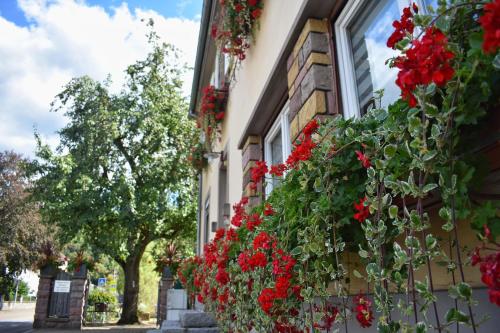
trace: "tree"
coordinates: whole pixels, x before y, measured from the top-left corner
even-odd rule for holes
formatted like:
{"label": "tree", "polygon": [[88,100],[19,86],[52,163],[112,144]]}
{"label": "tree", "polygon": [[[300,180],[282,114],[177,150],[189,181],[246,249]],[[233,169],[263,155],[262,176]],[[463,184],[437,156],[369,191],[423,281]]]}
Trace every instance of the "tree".
{"label": "tree", "polygon": [[187,104],[181,93],[180,75],[184,66],[179,66],[176,51],[169,45],[159,44],[156,35],[152,34],[150,40],[153,49],[146,59],[129,66],[126,72],[126,81],[121,92],[115,95],[109,91],[109,80],[99,83],[86,76],[73,79],[56,98],[52,105],[54,111],[64,112],[69,122],[59,133],[61,142],[54,152],[38,138],[37,160],[32,166],[37,175],[36,194],[42,205],[42,217],[45,222],[58,225],[61,231],[61,239],[67,242],[76,237],[81,237],[85,243],[110,256],[123,268],[125,279],[123,309],[119,323],[126,324],[138,322],[137,310],[139,286],[139,265],[147,245],[154,240],[191,236],[195,235],[195,205],[196,183],[188,159],[188,154],[195,136],[194,124],[188,119]]}
{"label": "tree", "polygon": [[31,268],[38,258],[38,248],[47,238],[44,226],[40,223],[37,206],[29,200],[29,193],[31,184],[24,168],[28,161],[18,154],[10,151],[0,152],[0,294],[9,297],[9,291],[15,289],[15,280],[23,270]]}

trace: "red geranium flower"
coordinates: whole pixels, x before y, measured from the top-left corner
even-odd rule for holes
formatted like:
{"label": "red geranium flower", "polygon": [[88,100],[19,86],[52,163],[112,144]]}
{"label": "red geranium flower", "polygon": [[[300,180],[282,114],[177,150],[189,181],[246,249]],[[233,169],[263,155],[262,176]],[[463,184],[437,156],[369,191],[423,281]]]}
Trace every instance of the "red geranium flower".
{"label": "red geranium flower", "polygon": [[454,76],[454,70],[450,62],[454,57],[454,53],[447,49],[448,41],[442,31],[435,27],[430,27],[425,32],[421,40],[414,40],[411,47],[403,55],[396,58],[394,64],[399,70],[396,83],[400,88],[403,99],[407,100],[411,107],[416,106],[417,102],[413,92],[418,85],[427,85],[433,82],[438,86],[442,86]]}
{"label": "red geranium flower", "polygon": [[319,127],[319,125],[316,119],[312,119],[304,128],[301,132],[305,135],[303,136],[309,137],[317,131]]}
{"label": "red geranium flower", "polygon": [[[403,13],[401,17],[400,21],[395,20],[392,24],[395,30],[389,38],[387,42],[387,46],[391,48],[395,49],[395,45],[400,41],[408,34],[413,34],[414,28],[413,18],[413,14],[409,7],[403,9]],[[418,14],[418,8],[414,2],[413,5],[413,11]]]}
{"label": "red geranium flower", "polygon": [[269,314],[271,313],[271,309],[273,305],[275,297],[274,296],[274,290],[270,288],[266,288],[261,291],[261,293],[258,298],[258,301],[262,309],[265,313]]}
{"label": "red geranium flower", "polygon": [[238,4],[235,5],[235,11],[239,13],[240,12],[242,11],[244,7],[242,6],[244,5],[242,5],[238,3]]}
{"label": "red geranium flower", "polygon": [[254,269],[258,267],[265,267],[267,264],[267,259],[265,254],[259,251],[260,252],[257,252],[249,258],[249,261],[248,261],[251,268]]}
{"label": "red geranium flower", "polygon": [[364,205],[365,200],[366,202],[366,197],[361,199],[360,200],[359,202],[354,204],[354,208],[358,212],[354,214],[354,219],[358,220],[361,223],[363,223],[368,217],[370,215],[368,207]]}
{"label": "red geranium flower", "polygon": [[291,285],[290,280],[289,278],[285,277],[277,277],[276,281],[275,290],[275,297],[279,299],[284,299],[288,297],[288,291]]}
{"label": "red geranium flower", "polygon": [[275,165],[271,165],[269,173],[274,176],[279,177],[283,176],[284,172],[287,170],[287,166],[284,164],[280,164],[282,163]]}
{"label": "red geranium flower", "polygon": [[251,14],[252,18],[256,19],[260,17],[262,12],[260,9],[256,9],[252,11]]}
{"label": "red geranium flower", "polygon": [[250,267],[248,254],[246,251],[241,253],[240,254],[238,257],[238,263],[243,273],[250,270]]}
{"label": "red geranium flower", "polygon": [[231,224],[237,227],[241,227],[242,221],[247,216],[245,211],[245,207],[248,203],[248,197],[241,197],[243,198],[239,202],[234,205],[233,206],[234,213],[235,213],[231,220]]}
{"label": "red geranium flower", "polygon": [[257,161],[254,167],[252,167],[251,172],[251,179],[256,183],[258,183],[262,181],[262,179],[268,171],[268,169],[267,165],[265,161]]}
{"label": "red geranium flower", "polygon": [[354,298],[355,307],[354,311],[356,312],[356,318],[360,324],[363,328],[370,327],[374,318],[373,313],[371,309],[371,302],[364,295],[360,294]]}
{"label": "red geranium flower", "polygon": [[369,158],[363,153],[360,151],[355,151],[358,160],[361,161],[362,165],[364,168],[368,168],[371,167],[371,162]]}
{"label": "red geranium flower", "polygon": [[251,6],[256,6],[259,0],[248,0],[248,5]]}
{"label": "red geranium flower", "polygon": [[484,6],[484,12],[483,16],[478,19],[484,31],[484,38],[482,47],[485,53],[495,54],[500,45],[500,0],[496,0],[490,3],[489,3]]}
{"label": "red geranium flower", "polygon": [[264,214],[265,216],[269,216],[274,215],[275,212],[274,212],[273,208],[270,203],[266,203],[265,205]]}
{"label": "red geranium flower", "polygon": [[250,231],[252,231],[263,222],[262,221],[260,215],[255,213],[249,216],[246,224],[246,228]]}
{"label": "red geranium flower", "polygon": [[270,235],[264,231],[262,231],[254,238],[253,243],[253,249],[257,251],[257,250],[262,249],[267,250],[271,248],[271,242],[272,240]]}

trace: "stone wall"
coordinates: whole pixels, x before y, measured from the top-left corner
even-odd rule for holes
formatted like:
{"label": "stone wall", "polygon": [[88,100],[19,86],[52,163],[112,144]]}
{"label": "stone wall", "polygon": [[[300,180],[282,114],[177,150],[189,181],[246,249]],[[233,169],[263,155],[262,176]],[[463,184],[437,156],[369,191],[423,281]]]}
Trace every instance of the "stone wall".
{"label": "stone wall", "polygon": [[287,78],[289,90],[290,108],[289,118],[290,124],[290,134],[292,141],[295,139],[305,125],[314,118],[320,118],[326,115],[333,115],[339,112],[336,106],[336,97],[333,91],[334,83],[334,71],[331,50],[332,46],[328,31],[328,20],[308,19],[287,61]]}
{"label": "stone wall", "polygon": [[249,206],[251,207],[257,205],[261,202],[262,198],[262,182],[257,185],[251,180],[251,169],[255,164],[256,160],[257,161],[263,160],[263,153],[262,142],[261,137],[257,136],[249,136],[243,148],[242,155],[243,181],[243,196],[249,197]]}

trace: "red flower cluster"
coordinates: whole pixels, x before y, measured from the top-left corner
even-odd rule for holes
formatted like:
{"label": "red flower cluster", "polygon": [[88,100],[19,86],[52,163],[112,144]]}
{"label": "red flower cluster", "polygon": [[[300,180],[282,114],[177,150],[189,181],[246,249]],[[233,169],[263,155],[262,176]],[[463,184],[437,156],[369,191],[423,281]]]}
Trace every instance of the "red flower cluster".
{"label": "red flower cluster", "polygon": [[400,69],[397,77],[396,84],[400,87],[403,99],[407,100],[410,106],[415,107],[417,102],[413,92],[418,85],[427,85],[433,82],[439,86],[443,86],[454,76],[454,70],[451,65],[451,61],[454,57],[454,53],[447,49],[448,40],[442,31],[435,27],[430,27],[425,32],[421,40],[413,40],[410,49],[406,50],[404,55],[397,57],[393,65]]}
{"label": "red flower cluster", "polygon": [[255,166],[251,168],[251,177],[252,181],[256,183],[260,183],[263,179],[268,171],[268,169],[267,165],[265,161],[257,161]]}
{"label": "red flower cluster", "polygon": [[211,30],[211,36],[222,44],[222,51],[235,56],[241,60],[245,60],[245,52],[250,46],[250,39],[252,35],[252,27],[257,19],[261,16],[263,4],[261,0],[250,0],[246,1],[236,0],[220,0],[223,14],[222,17],[222,30],[217,29],[217,26],[213,26]]}
{"label": "red flower cluster", "polygon": [[365,328],[370,327],[374,318],[373,313],[371,307],[371,302],[364,295],[360,294],[354,298],[355,307],[354,310],[356,313],[356,318],[362,327]]}
{"label": "red flower cluster", "polygon": [[323,314],[321,315],[322,323],[315,323],[313,324],[314,328],[319,328],[317,329],[325,330],[328,332],[332,328],[337,316],[338,316],[339,312],[338,308],[331,304],[327,304],[324,306],[320,307],[316,305],[314,307],[315,312]]}
{"label": "red flower cluster", "polygon": [[473,266],[480,264],[481,279],[484,284],[488,287],[488,293],[490,302],[500,307],[500,251],[488,255],[484,257],[481,257],[479,248],[476,248],[471,258]]}
{"label": "red flower cluster", "polygon": [[273,209],[273,208],[270,203],[266,203],[265,205],[264,212],[263,211],[264,216],[270,216],[275,214],[274,210]]}
{"label": "red flower cluster", "polygon": [[484,38],[482,47],[485,53],[495,54],[500,47],[500,0],[494,0],[493,2],[489,3],[484,6],[484,12],[483,16],[478,19],[484,31]]}
{"label": "red flower cluster", "polygon": [[255,213],[250,215],[249,214],[246,224],[246,228],[250,231],[256,230],[255,229],[256,227],[260,225],[263,221],[259,214]]}
{"label": "red flower cluster", "polygon": [[292,152],[286,161],[287,167],[291,169],[296,168],[301,161],[309,160],[312,155],[312,149],[316,148],[316,143],[312,141],[312,136],[318,129],[319,125],[316,119],[313,119],[305,126],[298,141],[294,143],[294,148]]}
{"label": "red flower cluster", "polygon": [[[414,28],[413,18],[413,14],[410,8],[407,7],[403,9],[403,13],[401,17],[400,21],[395,20],[392,25],[396,29],[392,34],[387,41],[387,46],[390,48],[395,49],[396,44],[407,36],[413,34]],[[418,9],[417,5],[413,2],[413,11],[418,14]]]}
{"label": "red flower cluster", "polygon": [[245,209],[245,208],[248,203],[248,197],[242,197],[240,201],[240,202],[237,203],[233,205],[233,208],[234,214],[231,220],[231,224],[236,227],[240,227],[242,224],[243,219],[246,219],[247,215]]}
{"label": "red flower cluster", "polygon": [[264,267],[267,265],[267,259],[266,255],[262,252],[258,251],[249,258],[248,263],[252,269],[259,267],[263,268]]}
{"label": "red flower cluster", "polygon": [[300,162],[308,160],[312,155],[312,149],[316,147],[316,143],[313,142],[312,135],[319,129],[319,125],[316,119],[313,119],[305,126],[298,141],[294,143],[294,149],[286,161],[286,164],[281,163],[276,165],[272,165],[269,169],[265,161],[257,161],[255,166],[251,168],[251,179],[253,182],[251,188],[255,190],[257,188],[257,184],[260,183],[268,172],[273,176],[280,177],[289,169],[296,168]]}
{"label": "red flower cluster", "polygon": [[267,233],[263,231],[262,231],[254,238],[253,243],[253,247],[256,251],[260,249],[267,250],[269,250],[271,247],[272,240],[271,236]]}
{"label": "red flower cluster", "polygon": [[210,85],[203,88],[202,93],[202,98],[201,102],[200,113],[206,115],[212,115],[217,122],[221,122],[224,118],[224,109],[226,97],[226,93],[224,91],[218,90],[212,85]]}
{"label": "red flower cluster", "polygon": [[275,298],[275,294],[273,289],[271,288],[266,288],[264,289],[263,289],[258,297],[258,301],[263,311],[268,314],[271,314],[271,310],[273,306]]}
{"label": "red flower cluster", "polygon": [[361,223],[363,223],[368,217],[370,215],[369,208],[363,204],[366,202],[366,197],[361,199],[358,203],[354,203],[354,207],[357,212],[355,213],[353,217]]}
{"label": "red flower cluster", "polygon": [[360,151],[355,151],[358,160],[361,161],[363,167],[366,168],[370,168],[371,166],[371,162],[369,158],[363,153]]}
{"label": "red flower cluster", "polygon": [[284,164],[279,163],[281,164],[273,165],[271,167],[269,173],[274,176],[277,177],[281,177],[287,169],[287,166]]}

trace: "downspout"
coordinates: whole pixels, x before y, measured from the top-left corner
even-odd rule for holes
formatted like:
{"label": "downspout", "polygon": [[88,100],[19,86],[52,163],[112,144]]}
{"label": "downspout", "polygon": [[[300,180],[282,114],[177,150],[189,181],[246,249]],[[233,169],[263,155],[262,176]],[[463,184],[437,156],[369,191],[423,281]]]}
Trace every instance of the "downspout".
{"label": "downspout", "polygon": [[200,256],[201,252],[201,216],[202,216],[201,212],[202,206],[202,184],[203,176],[201,171],[198,177],[198,202],[197,223],[197,232],[196,251],[196,255]]}

